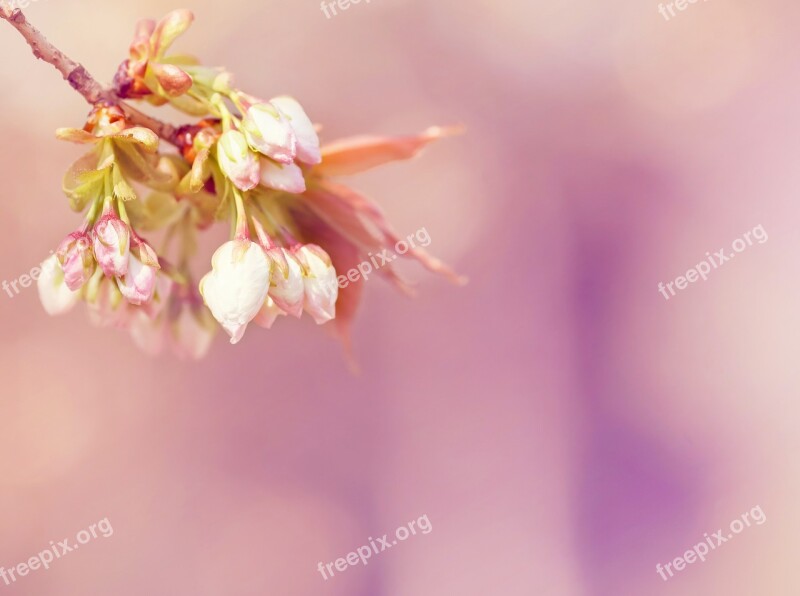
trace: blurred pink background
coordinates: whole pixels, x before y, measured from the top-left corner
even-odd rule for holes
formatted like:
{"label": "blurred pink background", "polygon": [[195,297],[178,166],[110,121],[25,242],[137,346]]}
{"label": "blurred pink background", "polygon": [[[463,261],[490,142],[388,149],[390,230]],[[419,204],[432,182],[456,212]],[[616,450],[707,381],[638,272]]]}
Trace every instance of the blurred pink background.
{"label": "blurred pink background", "polygon": [[[414,267],[407,270],[419,283],[419,298],[409,301],[378,280],[369,282],[353,338],[363,374],[351,376],[336,342],[308,321],[252,330],[237,347],[218,337],[210,357],[197,365],[143,355],[123,332],[91,327],[81,307],[61,319],[45,316],[32,286],[13,298],[0,294],[3,336],[0,366],[0,565],[9,568],[106,517],[115,531],[0,591],[39,596],[99,594],[428,596],[797,594],[796,555],[800,533],[798,355],[800,137],[797,3],[729,0],[693,4],[667,22],[648,1],[372,0],[327,20],[316,0],[185,2],[198,19],[176,48],[233,70],[241,87],[262,96],[292,93],[323,126],[323,141],[358,133],[411,133],[433,124],[465,123],[469,134],[435,144],[420,160],[388,167],[351,180],[354,186],[377,198],[403,236],[425,226],[433,239],[429,249],[472,279],[459,289]],[[48,65],[36,62],[15,30],[0,22],[2,237],[0,279],[14,280],[38,264],[79,221],[60,191],[62,174],[82,149],[53,139],[57,126],[80,126],[89,108]],[[136,19],[179,7],[162,1],[38,0],[25,13],[55,44],[106,82],[125,56]],[[770,238],[666,302],[656,288],[760,224]],[[654,570],[757,505],[768,518],[665,582]],[[425,514],[434,529],[326,581],[316,569]],[[198,274],[228,231],[221,225],[204,246]]]}

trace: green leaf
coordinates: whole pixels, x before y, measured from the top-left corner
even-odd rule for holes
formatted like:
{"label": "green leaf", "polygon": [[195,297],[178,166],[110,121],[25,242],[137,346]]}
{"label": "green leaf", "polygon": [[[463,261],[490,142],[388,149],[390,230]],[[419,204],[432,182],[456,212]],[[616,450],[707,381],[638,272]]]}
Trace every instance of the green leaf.
{"label": "green leaf", "polygon": [[83,211],[87,205],[96,198],[102,195],[104,188],[104,178],[107,172],[103,169],[96,169],[98,157],[98,150],[93,150],[75,161],[68,169],[64,176],[62,183],[63,191],[69,199],[70,207],[77,212]]}
{"label": "green leaf", "polygon": [[125,202],[137,199],[135,191],[125,178],[117,164],[112,167],[112,180],[114,197]]}

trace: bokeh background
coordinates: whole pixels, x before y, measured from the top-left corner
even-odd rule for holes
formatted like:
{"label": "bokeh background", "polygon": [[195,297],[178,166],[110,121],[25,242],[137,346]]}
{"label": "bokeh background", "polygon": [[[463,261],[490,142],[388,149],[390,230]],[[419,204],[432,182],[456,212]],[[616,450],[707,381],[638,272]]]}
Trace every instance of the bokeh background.
{"label": "bokeh background", "polygon": [[[39,596],[99,594],[423,596],[798,594],[796,558],[800,533],[798,351],[800,138],[797,3],[775,0],[698,2],[666,22],[654,0],[373,0],[326,19],[317,0],[184,1],[198,19],[177,47],[235,72],[240,86],[260,96],[293,93],[324,128],[324,141],[356,133],[410,133],[434,124],[465,123],[469,134],[434,145],[420,160],[391,166],[353,180],[354,186],[378,199],[402,234],[427,227],[432,251],[472,279],[459,289],[414,267],[405,270],[419,282],[419,296],[411,302],[378,280],[370,281],[353,338],[363,373],[352,376],[336,342],[310,322],[279,321],[269,333],[254,327],[235,348],[219,338],[208,359],[199,364],[142,355],[123,332],[90,327],[82,307],[59,319],[44,315],[33,286],[12,299],[0,293],[0,566],[11,567],[105,517],[115,532],[0,591]],[[0,22],[1,280],[28,274],[79,221],[60,192],[61,174],[82,149],[53,140],[56,127],[81,125],[88,108],[48,65],[36,62],[17,32]],[[52,41],[106,82],[125,55],[136,19],[179,7],[164,1],[37,0],[25,12]],[[434,529],[325,582],[315,567],[426,514]],[[760,224],[770,237],[668,302],[656,288]],[[654,570],[757,505],[768,517],[665,583]],[[227,231],[219,227],[203,247],[200,272]]]}

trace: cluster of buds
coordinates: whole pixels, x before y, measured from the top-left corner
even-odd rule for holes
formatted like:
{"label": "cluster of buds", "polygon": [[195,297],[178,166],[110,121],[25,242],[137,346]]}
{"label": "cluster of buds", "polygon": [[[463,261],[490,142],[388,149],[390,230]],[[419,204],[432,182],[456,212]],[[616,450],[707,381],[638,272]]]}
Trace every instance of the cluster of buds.
{"label": "cluster of buds", "polygon": [[[44,261],[38,283],[39,294],[45,310],[52,315],[66,313],[82,300],[88,305],[91,320],[96,324],[129,329],[138,344],[149,351],[146,339],[156,337],[152,330],[170,328],[175,340],[172,345],[179,354],[196,357],[203,355],[215,333],[215,327],[209,324],[207,312],[185,297],[187,282],[182,273],[165,265],[151,245],[142,238],[132,221],[154,228],[138,204],[135,183],[161,190],[174,187],[181,178],[180,161],[158,155],[159,139],[152,130],[129,125],[120,109],[115,105],[99,104],[92,111],[83,129],[58,129],[57,138],[92,146],[92,150],[75,162],[65,176],[64,189],[74,210],[87,212],[82,226],[64,239],[54,254]],[[141,202],[147,207],[153,207],[160,194]]]}
{"label": "cluster of buds", "polygon": [[225,157],[219,161],[225,172],[241,190],[251,190],[259,181],[266,187],[298,195],[306,190],[302,166],[312,166],[321,163],[321,151],[318,137],[314,126],[299,103],[291,97],[279,97],[266,102],[238,94],[236,102],[246,110],[240,130],[228,130],[220,141],[220,148]]}
{"label": "cluster of buds", "polygon": [[[331,179],[411,157],[434,140],[452,131],[434,127],[417,136],[391,138],[359,137],[321,147],[316,127],[299,102],[286,95],[263,101],[233,86],[231,74],[222,69],[205,67],[192,57],[168,55],[168,50],[194,19],[189,11],[174,11],[158,23],[147,19],[138,23],[129,58],[122,63],[115,78],[114,98],[149,102],[156,106],[168,104],[200,120],[178,130],[175,153],[160,152],[158,135],[151,129],[129,123],[119,105],[106,102],[96,105],[83,129],[59,129],[58,138],[93,146],[91,151],[73,164],[63,182],[73,210],[86,213],[83,225],[64,240],[55,255],[45,261],[38,285],[45,309],[52,315],[67,311],[79,300],[85,300],[95,323],[127,328],[137,344],[150,353],[159,353],[167,344],[182,357],[200,358],[209,350],[217,321],[235,344],[241,340],[250,322],[269,329],[281,314],[300,318],[304,311],[318,324],[335,321],[334,331],[348,344],[349,327],[363,291],[359,283],[340,289],[336,271],[349,270],[370,254],[384,251],[400,240],[374,202]],[[197,253],[197,233],[226,218],[231,221],[231,237],[214,252],[210,270],[195,287],[189,260]],[[464,281],[442,263],[416,247],[407,253],[431,270],[458,282]],[[405,291],[411,289],[388,264],[379,273]],[[138,233],[163,234],[160,256]],[[177,237],[177,250],[169,251]]]}
{"label": "cluster of buds", "polygon": [[313,244],[296,245],[289,249],[261,242],[253,242],[246,238],[238,238],[219,246],[212,259],[212,270],[200,281],[200,292],[213,315],[230,336],[231,343],[237,343],[242,337],[249,323],[253,321],[260,326],[269,329],[279,315],[291,315],[299,318],[305,310],[319,325],[335,319],[335,306],[338,295],[338,284],[335,271],[330,258],[322,248]]}
{"label": "cluster of buds", "polygon": [[[56,253],[44,262],[44,270],[49,273],[40,281],[40,290],[46,310],[51,314],[58,314],[71,307],[85,286],[94,280],[99,280],[92,286],[95,290],[103,277],[110,281],[122,298],[132,305],[140,306],[150,303],[154,297],[157,276],[161,267],[155,251],[131,229],[129,225],[118,216],[111,206],[107,204],[106,211],[88,231],[87,226],[68,235],[60,244]],[[88,300],[93,303],[95,296],[93,291]]]}

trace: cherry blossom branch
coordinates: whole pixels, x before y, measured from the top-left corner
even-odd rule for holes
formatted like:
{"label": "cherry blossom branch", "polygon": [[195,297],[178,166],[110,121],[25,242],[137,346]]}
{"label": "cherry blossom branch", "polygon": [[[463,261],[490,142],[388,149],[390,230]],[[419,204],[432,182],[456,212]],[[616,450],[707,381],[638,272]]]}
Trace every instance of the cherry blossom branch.
{"label": "cherry blossom branch", "polygon": [[67,56],[46,39],[27,19],[20,8],[11,8],[6,0],[0,0],[0,18],[12,25],[22,36],[31,48],[34,56],[54,66],[77,92],[81,94],[87,102],[93,105],[103,100],[119,105],[130,123],[151,128],[158,136],[177,147],[180,147],[179,131],[171,125],[160,121],[145,114],[125,103],[110,89],[104,88],[84,67]]}

